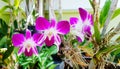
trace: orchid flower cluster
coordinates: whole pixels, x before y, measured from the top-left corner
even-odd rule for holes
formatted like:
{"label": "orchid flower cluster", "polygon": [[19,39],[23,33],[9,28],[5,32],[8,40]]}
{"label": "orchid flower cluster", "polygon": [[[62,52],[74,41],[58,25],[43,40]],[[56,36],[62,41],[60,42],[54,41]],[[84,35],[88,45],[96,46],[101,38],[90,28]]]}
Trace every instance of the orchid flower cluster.
{"label": "orchid flower cluster", "polygon": [[61,43],[61,39],[59,35],[65,35],[69,33],[70,33],[75,36],[76,36],[76,38],[79,42],[83,42],[85,38],[85,35],[87,35],[91,36],[92,34],[91,29],[93,25],[92,15],[88,12],[85,10],[81,8],[79,8],[80,18],[72,17],[71,16],[70,21],[64,20],[62,20],[58,22],[54,19],[51,19],[49,22],[46,18],[42,17],[38,17],[35,22],[36,23],[35,25],[35,29],[39,32],[32,34],[31,35],[31,31],[28,29],[26,29],[26,33],[25,35],[20,33],[14,33],[12,37],[12,42],[15,47],[19,47],[18,55],[22,55],[20,54],[25,53],[26,56],[32,56],[33,54],[38,55],[37,46],[43,47],[41,46],[44,44],[46,44],[46,46],[52,46],[53,44],[57,46],[59,50],[59,47]]}

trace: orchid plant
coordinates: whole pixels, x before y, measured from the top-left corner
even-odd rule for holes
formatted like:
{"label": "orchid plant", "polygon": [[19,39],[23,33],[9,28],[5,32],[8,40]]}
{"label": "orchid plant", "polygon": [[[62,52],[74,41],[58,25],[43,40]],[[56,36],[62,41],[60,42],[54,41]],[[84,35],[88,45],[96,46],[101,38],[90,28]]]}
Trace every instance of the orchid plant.
{"label": "orchid plant", "polygon": [[[63,20],[62,18],[56,19],[54,11],[52,7],[52,0],[49,1],[49,18],[43,15],[43,4],[41,4],[45,1],[39,0],[41,1],[37,0],[33,1],[33,7],[31,11],[29,8],[29,0],[26,0],[26,11],[24,12],[19,5],[23,1],[19,0],[15,0],[13,5],[8,1],[7,0],[3,1],[8,4],[0,10],[0,16],[4,14],[5,9],[9,8],[10,10],[9,20],[3,17],[0,17],[0,47],[5,47],[7,48],[4,54],[3,55],[2,60],[7,66],[7,62],[6,60],[7,58],[11,59],[15,57],[17,60],[14,59],[10,61],[13,63],[16,62],[13,66],[17,65],[18,62],[20,68],[29,69],[54,69],[56,66],[62,69],[65,68],[81,69],[80,68],[86,69],[84,68],[91,69],[107,69],[105,68],[114,65],[117,69],[118,64],[115,64],[115,60],[119,63],[118,58],[115,57],[120,53],[120,38],[119,34],[120,30],[120,24],[117,26],[107,31],[106,31],[108,26],[111,21],[118,17],[120,9],[115,10],[116,6],[118,0],[106,0],[104,7],[100,10],[99,9],[99,5],[100,3],[95,0],[89,0],[90,3],[92,7],[93,11],[91,12],[83,8],[78,8],[79,16],[80,17],[75,17],[71,16],[68,20]],[[62,60],[59,64],[55,64],[56,62],[53,58],[54,55],[57,56]],[[61,9],[60,12],[60,17],[61,17],[62,17],[61,13]],[[12,54],[14,56],[8,57]],[[114,36],[116,36],[116,39],[114,39]],[[12,69],[16,69],[14,66]],[[1,53],[0,51],[0,55],[1,57]],[[113,38],[114,40],[111,39]]]}
{"label": "orchid plant", "polygon": [[72,29],[71,27],[71,33],[76,36],[79,42],[83,42],[84,40],[84,36],[90,36],[92,35],[91,30],[91,29],[93,25],[92,15],[85,10],[81,8],[79,9],[80,15],[80,19],[74,17],[70,18],[70,23],[69,22],[64,20],[65,21],[59,21],[58,23],[53,19],[51,19],[50,23],[46,18],[42,17],[38,17],[36,20],[36,22],[35,27],[38,32],[39,33],[34,33],[32,38],[31,34],[32,35],[30,31],[30,30],[27,29],[26,32],[26,36],[25,38],[23,34],[13,34],[12,38],[12,42],[14,46],[19,47],[20,47],[19,52],[18,50],[18,55],[19,55],[23,52],[25,52],[25,55],[28,56],[32,56],[33,52],[36,56],[38,54],[36,46],[42,46],[43,42],[44,44],[45,42],[46,46],[52,46],[54,43],[58,48],[58,50],[61,43],[61,40],[59,35],[64,35],[69,33],[70,31],[70,26],[71,24]]}

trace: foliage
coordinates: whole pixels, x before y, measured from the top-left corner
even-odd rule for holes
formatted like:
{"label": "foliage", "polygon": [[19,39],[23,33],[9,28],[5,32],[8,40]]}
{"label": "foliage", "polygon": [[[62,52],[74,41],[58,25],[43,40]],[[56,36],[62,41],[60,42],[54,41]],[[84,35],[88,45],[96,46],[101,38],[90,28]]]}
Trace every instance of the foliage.
{"label": "foliage", "polygon": [[[33,68],[34,69],[34,68],[38,69],[42,68],[40,69],[44,69],[49,68],[49,69],[53,68],[54,69],[56,65],[56,63],[55,65],[51,56],[53,54],[57,53],[57,49],[55,48],[57,48],[54,44],[54,46],[47,48],[48,47],[43,47],[41,51],[40,49],[40,54],[37,56],[33,55],[32,57],[28,57],[24,55],[20,55],[22,56],[18,57],[18,61],[20,65],[20,67],[25,69],[29,68]],[[53,50],[54,49],[56,50]]]}

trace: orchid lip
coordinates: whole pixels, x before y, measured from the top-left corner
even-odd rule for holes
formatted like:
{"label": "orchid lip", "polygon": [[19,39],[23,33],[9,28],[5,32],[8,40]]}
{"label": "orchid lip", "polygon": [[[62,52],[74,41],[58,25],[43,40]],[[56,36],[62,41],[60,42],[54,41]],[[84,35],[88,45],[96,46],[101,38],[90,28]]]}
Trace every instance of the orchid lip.
{"label": "orchid lip", "polygon": [[23,43],[23,47],[24,45],[28,52],[29,52],[31,48],[35,46],[36,45],[34,41],[32,39],[28,39]]}
{"label": "orchid lip", "polygon": [[56,31],[54,28],[50,28],[50,29],[45,31],[45,35],[48,36],[49,40],[51,40],[52,36],[53,36],[58,33]]}

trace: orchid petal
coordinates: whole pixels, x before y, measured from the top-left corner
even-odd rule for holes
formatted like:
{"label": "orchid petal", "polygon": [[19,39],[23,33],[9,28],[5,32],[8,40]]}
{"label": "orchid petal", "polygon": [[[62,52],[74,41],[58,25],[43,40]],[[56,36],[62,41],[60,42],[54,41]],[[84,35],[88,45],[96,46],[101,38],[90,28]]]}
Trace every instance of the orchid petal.
{"label": "orchid petal", "polygon": [[27,29],[26,32],[26,39],[31,38],[31,31]]}
{"label": "orchid petal", "polygon": [[32,49],[34,53],[34,54],[38,56],[38,52],[36,47],[32,48]]}
{"label": "orchid petal", "polygon": [[79,10],[80,16],[83,22],[85,21],[88,15],[88,12],[82,8],[79,8]]}
{"label": "orchid petal", "polygon": [[70,25],[68,21],[62,21],[58,22],[57,26],[57,30],[59,34],[65,34],[69,33],[70,29]]}
{"label": "orchid petal", "polygon": [[70,24],[73,26],[78,23],[78,18],[74,17],[71,17],[70,20]]}
{"label": "orchid petal", "polygon": [[39,42],[39,46],[42,46],[43,42],[45,39],[43,39],[40,43],[39,41],[42,39],[44,35],[39,33],[35,33],[34,35],[33,33],[33,39],[37,45],[38,43]]}
{"label": "orchid petal", "polygon": [[12,42],[14,46],[18,47],[20,45],[24,42],[25,38],[23,34],[13,34],[12,38]]}
{"label": "orchid petal", "polygon": [[93,27],[93,17],[90,13],[88,16],[88,18],[90,23]]}
{"label": "orchid petal", "polygon": [[25,48],[24,47],[20,47],[18,53],[18,55],[21,55],[25,50]]}
{"label": "orchid petal", "polygon": [[54,38],[55,36],[55,43],[58,47],[61,43],[61,40],[59,35],[55,35]]}
{"label": "orchid petal", "polygon": [[52,46],[54,43],[54,36],[52,36],[50,40],[47,36],[47,38],[45,40],[46,45],[48,46]]}
{"label": "orchid petal", "polygon": [[79,42],[83,42],[84,40],[84,34],[80,33],[82,34],[77,35],[76,37]]}
{"label": "orchid petal", "polygon": [[50,27],[55,27],[56,26],[56,22],[53,18],[51,21],[51,23]]}
{"label": "orchid petal", "polygon": [[46,18],[42,17],[38,17],[36,20],[36,27],[35,25],[36,30],[45,30],[49,28],[50,27],[50,23],[49,22]]}
{"label": "orchid petal", "polygon": [[83,29],[84,33],[89,34],[87,35],[92,35],[91,31],[91,27],[87,25],[85,25]]}
{"label": "orchid petal", "polygon": [[[46,35],[42,34],[41,34],[39,38],[38,39],[37,45],[38,43],[41,47],[44,42],[46,38]],[[36,36],[37,38],[37,35]]]}
{"label": "orchid petal", "polygon": [[28,56],[32,56],[33,52],[32,47],[29,52],[27,51],[29,50],[25,49],[25,55]]}

